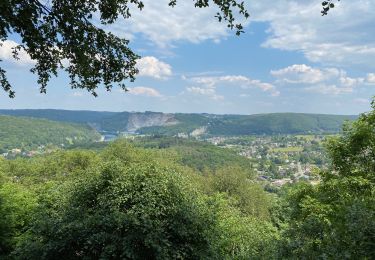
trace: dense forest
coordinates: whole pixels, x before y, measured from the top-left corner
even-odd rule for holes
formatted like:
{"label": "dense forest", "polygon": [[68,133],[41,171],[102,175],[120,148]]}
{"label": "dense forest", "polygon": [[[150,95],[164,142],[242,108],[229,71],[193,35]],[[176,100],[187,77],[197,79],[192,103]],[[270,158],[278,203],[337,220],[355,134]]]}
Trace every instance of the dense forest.
{"label": "dense forest", "polygon": [[27,159],[19,158],[12,160],[0,159],[0,258],[5,259],[341,259],[375,259],[375,180],[374,176],[375,162],[375,111],[362,115],[352,124],[346,124],[341,136],[333,136],[325,143],[332,164],[330,168],[319,172],[320,182],[315,185],[304,182],[284,186],[278,190],[267,192],[262,183],[258,181],[246,158],[237,157],[235,153],[207,144],[199,145],[194,142],[174,138],[146,139],[130,142],[122,138],[107,145],[102,144],[56,152]]}
{"label": "dense forest", "polygon": [[4,153],[11,149],[35,149],[43,145],[53,144],[59,146],[64,145],[68,146],[69,145],[86,143],[95,141],[100,139],[100,135],[94,130],[88,126],[68,123],[63,123],[41,119],[37,119],[22,117],[13,117],[0,115],[0,153]]}

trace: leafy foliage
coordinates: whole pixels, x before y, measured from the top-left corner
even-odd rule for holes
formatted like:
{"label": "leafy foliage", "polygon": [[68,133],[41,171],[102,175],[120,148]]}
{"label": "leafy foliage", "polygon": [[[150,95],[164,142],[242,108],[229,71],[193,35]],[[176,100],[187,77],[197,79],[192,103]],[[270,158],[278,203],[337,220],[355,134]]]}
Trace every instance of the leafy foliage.
{"label": "leafy foliage", "polygon": [[[375,169],[374,159],[375,145],[375,110],[367,114],[363,114],[354,124],[345,126],[343,136],[331,139],[327,146],[333,163],[333,172],[321,172],[322,183],[316,186],[301,185],[291,190],[285,200],[288,209],[284,215],[286,222],[290,223],[285,229],[284,256],[303,258],[311,257],[318,259],[334,258],[361,259],[371,259],[375,257],[375,253],[373,249],[375,245],[375,181],[374,177]],[[372,108],[375,109],[375,103]]]}
{"label": "leafy foliage", "polygon": [[254,182],[253,176],[240,167],[233,165],[234,166],[229,166],[218,169],[215,173],[211,175],[208,182],[209,184],[209,191],[211,192],[224,194],[230,198],[231,198],[231,204],[241,211],[246,215],[263,220],[269,220],[269,209],[271,205],[271,198],[263,189],[259,184]]}
{"label": "leafy foliage", "polygon": [[23,229],[26,225],[30,223],[31,219],[30,213],[34,208],[36,203],[35,199],[30,191],[26,190],[19,186],[15,184],[11,183],[0,184],[0,214],[1,215],[0,222],[0,258],[8,254],[15,245],[17,241],[16,237],[17,238],[21,233]]}
{"label": "leafy foliage", "polygon": [[[332,0],[327,0],[322,2],[322,6],[323,10],[321,11],[322,15],[322,16],[327,15],[328,15],[328,12],[335,7],[334,1]],[[339,1],[341,0],[336,0]]]}
{"label": "leafy foliage", "polygon": [[[32,235],[30,240],[25,241],[19,254],[37,259],[41,256],[48,259],[61,258],[70,259],[76,256],[93,259],[102,258],[142,259],[149,258],[155,259],[178,258],[196,258],[210,255],[209,242],[204,234],[211,232],[210,228],[213,221],[194,197],[194,193],[185,191],[176,174],[167,169],[160,168],[153,164],[145,163],[125,169],[121,163],[112,162],[101,166],[93,175],[78,183],[69,191],[66,203],[56,213],[57,217],[49,220],[45,215],[40,217],[41,223],[36,223],[35,231]],[[32,241],[47,241],[42,245]]]}
{"label": "leafy foliage", "polygon": [[[103,0],[87,1],[75,1],[65,0],[48,2],[36,0],[5,0],[0,2],[0,41],[4,41],[12,34],[17,34],[22,40],[22,44],[13,48],[14,58],[18,59],[18,53],[22,50],[26,51],[36,63],[30,71],[37,74],[41,93],[45,93],[48,81],[52,75],[56,76],[59,69],[64,69],[69,74],[71,87],[85,89],[95,96],[98,85],[102,84],[109,92],[115,84],[126,91],[125,80],[134,81],[137,73],[136,61],[139,57],[128,46],[129,40],[118,37],[98,27],[97,23],[104,25],[114,23],[121,16],[126,19],[131,16],[130,10],[132,5],[141,10],[145,5],[139,0],[133,0],[107,1]],[[246,19],[249,15],[245,8],[244,3],[233,0],[227,0],[221,1],[213,0],[212,5],[219,7],[220,11],[216,16],[219,22],[225,21],[230,29],[235,29],[238,35],[244,31],[241,24],[235,23],[234,12],[237,12]],[[6,71],[0,67],[0,85],[8,93],[10,97],[14,97],[15,93],[6,77]],[[194,6],[200,8],[206,8],[212,3],[208,0],[194,0]],[[169,6],[176,6],[177,0],[170,0]],[[99,16],[99,22],[93,18],[96,12]]]}
{"label": "leafy foliage", "polygon": [[[1,244],[1,251],[4,257],[35,259],[77,258],[102,259],[120,258],[125,259],[161,259],[172,258],[195,259],[246,259],[272,255],[276,249],[274,243],[278,238],[278,232],[261,212],[267,212],[268,204],[264,204],[258,197],[266,196],[263,191],[251,183],[252,177],[243,172],[240,176],[249,180],[249,188],[240,192],[242,186],[238,187],[235,192],[227,193],[214,187],[210,176],[216,176],[215,181],[223,178],[224,172],[208,176],[197,174],[191,169],[171,161],[159,159],[159,151],[134,148],[123,140],[113,143],[100,153],[84,151],[62,151],[33,159],[0,160],[0,174],[2,183],[0,187],[1,203],[0,209],[7,212],[1,224],[7,227],[1,234],[5,244]],[[241,209],[241,205],[234,201],[240,201],[241,196],[254,202],[247,201],[253,210],[249,211]],[[233,177],[239,169],[235,167],[225,170]],[[219,187],[231,186],[230,178],[225,179],[230,182]],[[27,208],[23,203],[29,203]],[[12,204],[13,210],[8,210]]]}

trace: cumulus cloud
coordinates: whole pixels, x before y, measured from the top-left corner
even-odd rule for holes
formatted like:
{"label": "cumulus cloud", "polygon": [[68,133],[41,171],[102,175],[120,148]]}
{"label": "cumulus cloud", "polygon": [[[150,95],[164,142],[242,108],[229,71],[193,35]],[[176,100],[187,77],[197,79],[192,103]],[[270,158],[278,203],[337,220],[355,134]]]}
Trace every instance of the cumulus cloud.
{"label": "cumulus cloud", "polygon": [[226,76],[204,77],[194,77],[190,79],[192,81],[196,83],[204,85],[208,88],[216,88],[216,86],[220,84],[224,85],[227,84],[235,84],[243,89],[257,88],[262,90],[263,91],[268,91],[272,94],[270,95],[276,96],[280,94],[276,89],[274,85],[257,80],[251,79],[245,76],[239,75],[226,75]]}
{"label": "cumulus cloud", "polygon": [[162,97],[162,95],[155,89],[147,87],[134,87],[129,89],[128,93],[134,95],[141,96],[158,97]]}
{"label": "cumulus cloud", "polygon": [[281,81],[289,83],[294,83],[298,84],[300,83],[313,84],[321,82],[331,78],[336,77],[340,75],[340,71],[335,68],[331,68],[323,69],[313,68],[304,64],[295,64],[282,69],[276,70],[271,70],[271,75],[277,78]]}
{"label": "cumulus cloud", "polygon": [[370,100],[365,98],[356,98],[355,100],[354,98],[354,102],[358,104],[370,104]]}
{"label": "cumulus cloud", "polygon": [[[265,92],[269,92],[271,96],[278,96],[280,93],[274,85],[257,80],[251,79],[245,76],[241,75],[226,75],[224,76],[208,76],[190,77],[192,78],[185,77],[185,80],[195,84],[195,86],[191,86],[186,88],[186,92],[191,94],[205,96],[211,99],[216,100],[223,100],[225,96],[217,94],[217,87],[225,87],[230,85],[237,87],[241,89],[252,89],[254,88],[259,89]],[[243,94],[241,97],[245,97]]]}
{"label": "cumulus cloud", "polygon": [[[333,65],[362,64],[374,67],[373,61],[375,56],[375,35],[367,32],[375,25],[375,10],[373,0],[361,0],[340,2],[330,15],[321,18],[321,1],[301,0],[272,0],[254,1],[246,0],[245,5],[251,14],[250,18],[242,23],[246,26],[252,22],[259,22],[267,24],[267,38],[262,45],[267,48],[273,48],[300,52],[310,61]],[[181,1],[173,8],[168,6],[169,0],[154,1],[150,0],[144,0],[145,8],[141,11],[133,9],[131,18],[127,20],[119,20],[115,25],[111,25],[110,30],[116,34],[134,39],[140,34],[156,45],[163,48],[173,46],[174,43],[185,41],[196,43],[208,40],[218,42],[231,34],[224,23],[218,23],[214,17],[217,11],[215,7],[195,9],[193,3],[186,1]],[[246,27],[248,32],[252,27]]]}
{"label": "cumulus cloud", "polygon": [[298,1],[270,0],[262,1],[246,1],[248,7],[252,14],[252,21],[265,22],[269,24],[267,40],[263,43],[263,47],[302,52],[310,61],[328,64],[344,66],[348,64],[359,64],[374,67],[373,61],[375,57],[375,36],[368,33],[375,23],[375,10],[373,1],[363,0],[339,2],[337,6],[329,16],[321,17],[320,12],[321,8],[320,1],[298,0]]}
{"label": "cumulus cloud", "polygon": [[338,68],[321,68],[313,67],[303,64],[296,64],[277,70],[271,70],[270,74],[276,78],[276,85],[281,83],[285,85],[285,83],[291,86],[296,85],[310,92],[314,92],[324,94],[332,94],[336,95],[346,93],[350,93],[359,87],[366,87],[366,85],[375,83],[375,74],[368,73],[366,77],[354,77],[348,76],[346,71]]}
{"label": "cumulus cloud", "polygon": [[18,45],[17,43],[11,40],[0,41],[0,59],[8,61],[14,63],[18,65],[30,65],[35,64],[35,61],[31,59],[29,55],[23,50],[18,51],[18,59],[14,59],[13,55],[13,51]]}
{"label": "cumulus cloud", "polygon": [[365,79],[360,77],[356,78],[353,78],[343,75],[339,78],[340,85],[346,87],[352,87],[352,88],[361,84],[365,82]]}
{"label": "cumulus cloud", "polygon": [[185,1],[179,1],[174,8],[168,7],[169,0],[160,0],[156,1],[150,0],[143,0],[145,6],[141,12],[135,8],[132,9],[132,17],[126,20],[120,18],[115,25],[111,25],[109,29],[116,34],[124,36],[126,27],[127,38],[135,38],[137,34],[141,33],[145,37],[156,45],[162,48],[173,46],[173,43],[180,41],[186,41],[194,43],[198,43],[206,40],[210,40],[217,42],[224,38],[228,35],[228,29],[224,23],[218,23],[215,17],[218,10],[214,7],[206,8],[195,8],[193,2]]}
{"label": "cumulus cloud", "polygon": [[82,97],[84,95],[83,92],[80,92],[76,91],[72,93],[72,96],[75,97]]}
{"label": "cumulus cloud", "polygon": [[367,79],[367,83],[371,84],[375,84],[375,73],[369,73],[368,72],[367,77],[366,81]]}
{"label": "cumulus cloud", "polygon": [[216,90],[213,88],[209,88],[193,87],[189,87],[185,89],[190,93],[194,93],[192,94],[207,96],[212,99],[215,100],[223,100],[224,98],[223,96],[219,95],[217,95]]}
{"label": "cumulus cloud", "polygon": [[139,70],[139,76],[145,76],[152,77],[158,79],[165,79],[171,76],[172,74],[172,69],[170,65],[159,60],[155,57],[151,56],[148,56],[144,57],[140,58],[142,59],[137,60],[137,67]]}
{"label": "cumulus cloud", "polygon": [[315,86],[305,87],[305,90],[309,92],[318,93],[327,95],[336,95],[346,93],[351,93],[353,92],[353,88],[349,87],[338,87],[335,85],[327,85],[322,84]]}

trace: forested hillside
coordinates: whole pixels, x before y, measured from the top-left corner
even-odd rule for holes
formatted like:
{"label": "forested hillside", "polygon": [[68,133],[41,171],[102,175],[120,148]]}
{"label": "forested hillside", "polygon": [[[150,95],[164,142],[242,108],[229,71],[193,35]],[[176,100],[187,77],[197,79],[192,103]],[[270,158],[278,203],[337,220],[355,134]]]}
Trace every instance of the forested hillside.
{"label": "forested hillside", "polygon": [[175,114],[180,123],[173,126],[158,126],[138,129],[138,132],[144,134],[152,134],[175,135],[178,133],[184,133],[188,134],[193,132],[196,128],[202,128],[206,134],[212,135],[233,136],[243,135],[284,134],[310,134],[333,133],[340,132],[343,124],[346,120],[353,121],[357,116],[333,115],[308,114],[288,113],[274,113],[276,114],[242,115],[211,115],[189,114]]}
{"label": "forested hillside", "polygon": [[0,109],[0,114],[14,116],[41,118],[57,121],[69,122],[78,123],[97,122],[104,118],[109,117],[116,114],[116,112],[108,112],[86,111],[60,110],[54,109],[22,109],[12,110]]}
{"label": "forested hillside", "polygon": [[68,123],[55,122],[43,119],[37,119],[22,117],[13,117],[0,115],[0,152],[5,152],[11,149],[17,148],[22,149],[31,149],[43,145],[52,144],[61,146],[61,144],[68,145],[92,142],[100,139],[100,135],[94,130],[88,126]]}
{"label": "forested hillside", "polygon": [[131,142],[137,147],[154,150],[160,150],[164,153],[166,157],[173,158],[180,164],[192,168],[197,171],[201,172],[218,170],[225,167],[234,165],[241,168],[251,176],[255,176],[249,159],[239,155],[234,151],[227,149],[223,149],[208,143],[174,137],[161,137],[153,136],[151,137],[138,138]]}
{"label": "forested hillside", "polygon": [[[156,112],[107,112],[85,111],[50,110],[0,110],[0,114],[4,114],[18,116],[28,116],[59,121],[89,124],[101,131],[116,132],[136,132],[142,134],[159,134],[172,136],[180,133],[187,134],[197,134],[234,136],[243,135],[282,134],[311,134],[334,133],[340,132],[343,124],[346,120],[354,120],[358,116],[290,113],[260,114],[258,115],[224,115],[202,114],[186,114],[180,113],[172,114],[168,114]],[[193,132],[198,129],[198,132]]]}
{"label": "forested hillside", "polygon": [[29,159],[0,160],[0,258],[7,259],[239,259],[371,259],[375,257],[374,247],[375,217],[374,174],[375,112],[363,116],[351,126],[345,126],[342,136],[331,137],[326,145],[333,164],[329,169],[318,172],[320,181],[314,185],[304,182],[287,185],[270,193],[266,192],[263,182],[259,182],[246,159],[219,147],[175,138],[161,138],[149,137],[135,140],[132,144],[122,139],[113,142],[103,149],[59,151],[54,153]]}
{"label": "forested hillside", "polygon": [[208,128],[209,133],[215,135],[238,135],[261,134],[292,134],[325,133],[333,133],[341,131],[342,126],[345,120],[354,120],[357,116],[330,115],[316,114],[283,113],[277,113],[273,114],[264,114],[245,116],[225,116],[217,120],[213,120]]}

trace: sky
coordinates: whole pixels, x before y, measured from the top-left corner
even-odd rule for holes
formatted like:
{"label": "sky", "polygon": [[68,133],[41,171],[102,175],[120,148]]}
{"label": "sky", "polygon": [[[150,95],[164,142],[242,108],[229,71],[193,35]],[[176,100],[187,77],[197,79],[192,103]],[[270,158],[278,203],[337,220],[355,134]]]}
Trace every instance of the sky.
{"label": "sky", "polygon": [[52,78],[47,89],[47,94],[40,94],[35,75],[29,72],[34,63],[26,53],[22,53],[17,61],[12,58],[11,50],[20,40],[13,35],[0,46],[0,66],[6,70],[8,77],[16,92],[16,98],[10,99],[5,92],[0,92],[0,109],[43,108],[107,111],[146,111],[233,114],[251,114],[281,112],[340,114],[358,114],[370,110],[370,102],[375,93],[375,0],[340,1],[328,16],[321,17],[321,0],[282,0],[244,1],[251,17],[243,22],[245,33],[238,37],[222,23],[218,23],[215,17],[217,10],[213,7],[197,10],[191,1],[178,1],[175,8],[168,7],[168,0],[144,0],[145,8],[141,11],[134,9],[130,19],[121,19],[103,29],[130,40],[130,47],[142,57],[137,63],[140,72],[135,82],[127,84],[130,90],[126,93],[117,87],[108,93],[100,86],[96,98],[83,90],[70,89],[68,75],[62,71],[57,78]]}

